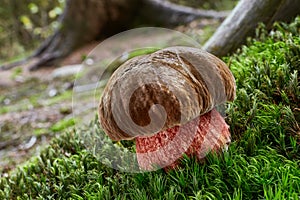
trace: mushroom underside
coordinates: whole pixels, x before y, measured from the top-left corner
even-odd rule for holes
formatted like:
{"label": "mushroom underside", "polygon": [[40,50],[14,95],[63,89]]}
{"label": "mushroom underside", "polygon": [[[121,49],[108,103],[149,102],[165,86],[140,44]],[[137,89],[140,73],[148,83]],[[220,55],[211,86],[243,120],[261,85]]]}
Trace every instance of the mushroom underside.
{"label": "mushroom underside", "polygon": [[164,168],[165,170],[172,169],[178,166],[180,158],[185,154],[188,156],[194,156],[199,160],[203,160],[208,153],[212,151],[215,152],[219,152],[227,148],[230,141],[230,136],[229,127],[219,112],[215,108],[209,112],[196,118],[181,126],[176,126],[160,132],[152,136],[146,137],[136,137],[136,149],[138,164],[142,170],[154,170],[158,168]]}

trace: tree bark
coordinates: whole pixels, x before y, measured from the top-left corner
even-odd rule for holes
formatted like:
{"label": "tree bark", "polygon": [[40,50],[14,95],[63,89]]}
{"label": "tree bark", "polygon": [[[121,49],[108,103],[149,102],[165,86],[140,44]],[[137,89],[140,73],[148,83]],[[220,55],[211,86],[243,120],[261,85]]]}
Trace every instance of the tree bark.
{"label": "tree bark", "polygon": [[134,8],[132,5],[136,5],[136,0],[68,0],[66,3],[66,10],[60,18],[61,27],[37,49],[31,58],[37,58],[30,68],[33,70],[39,68],[40,66],[55,65],[62,59],[75,49],[99,37],[99,31],[106,35],[111,31],[115,32],[124,29],[123,24],[127,24],[133,18],[126,13],[131,13]]}
{"label": "tree bark", "polygon": [[214,34],[207,42],[204,46],[204,49],[219,57],[224,56],[232,52],[246,42],[246,38],[253,35],[255,33],[255,29],[260,22],[265,23],[266,27],[270,29],[274,21],[286,21],[290,20],[298,14],[300,14],[300,0],[241,0],[231,13],[221,25]]}
{"label": "tree bark", "polygon": [[172,3],[166,0],[142,0],[142,7],[139,14],[142,18],[144,18],[146,22],[151,23],[155,23],[160,25],[169,26],[175,26],[180,24],[184,24],[192,21],[198,18],[208,18],[225,19],[229,15],[230,11],[221,11],[209,10],[197,9]]}
{"label": "tree bark", "polygon": [[55,65],[77,48],[85,44],[102,36],[108,35],[125,29],[125,25],[133,20],[133,14],[127,14],[130,13],[134,13],[137,0],[67,0],[66,3],[64,12],[59,19],[60,27],[56,30],[54,34],[44,41],[38,49],[29,57],[24,60],[19,61],[2,66],[1,69],[10,69],[16,66],[26,64],[24,63],[29,63],[29,69],[34,70],[44,66]]}

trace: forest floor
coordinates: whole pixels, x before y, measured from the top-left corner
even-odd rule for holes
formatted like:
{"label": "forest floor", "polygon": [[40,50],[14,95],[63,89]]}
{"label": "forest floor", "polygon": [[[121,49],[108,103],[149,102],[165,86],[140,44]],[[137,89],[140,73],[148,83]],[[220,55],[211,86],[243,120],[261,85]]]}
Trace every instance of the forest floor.
{"label": "forest floor", "polygon": [[[62,130],[75,122],[65,117],[49,128],[44,128],[49,132],[49,138],[59,134],[59,137],[53,138],[50,143],[39,155],[35,156],[16,170],[1,174],[0,181],[0,199],[299,199],[300,183],[300,110],[299,106],[300,98],[300,76],[300,16],[289,24],[278,22],[274,24],[273,28],[269,33],[262,25],[257,29],[255,38],[251,39],[234,54],[222,58],[228,65],[236,81],[236,97],[233,102],[226,104],[226,122],[230,126],[231,140],[228,150],[221,154],[208,153],[204,162],[199,162],[194,158],[183,157],[179,162],[178,168],[167,172],[163,170],[141,173],[127,173],[128,168],[131,172],[136,162],[128,162],[128,153],[135,153],[135,143],[127,141],[111,143],[110,138],[106,136],[94,117],[87,126],[78,127],[70,131]],[[44,101],[55,101],[57,105],[73,91],[63,88],[57,92],[63,96],[52,97],[56,92],[50,92],[52,88],[47,85]],[[29,137],[23,148],[28,148],[37,142]],[[43,135],[43,128],[33,128],[28,133],[36,132],[36,135]],[[62,109],[60,113],[65,116],[71,115],[70,110]],[[84,104],[83,109],[87,109],[86,103],[91,103],[87,97],[85,101],[78,101]],[[54,106],[50,102],[47,107],[51,113]],[[34,88],[39,88],[41,84],[34,83]],[[75,105],[72,111],[74,116],[77,110]],[[72,94],[76,93],[77,80]],[[35,144],[31,149],[36,149],[39,145]],[[13,100],[4,102],[12,104]]]}
{"label": "forest floor", "polygon": [[[75,123],[80,123],[81,116],[87,112],[77,113],[74,119],[74,111],[72,107],[72,102],[73,88],[76,75],[84,57],[101,42],[92,42],[74,52],[62,62],[62,67],[57,68],[53,66],[44,68],[31,72],[26,65],[18,67],[8,71],[1,71],[0,74],[0,177],[5,176],[8,172],[34,155],[38,155],[41,150],[48,144],[51,139],[62,133],[65,129],[73,127]],[[216,29],[221,21],[213,20],[204,20],[195,21],[187,25],[177,27],[177,30],[185,33],[197,40],[202,45]],[[85,107],[90,104],[89,108],[92,113],[96,106],[89,102],[89,98],[81,102]]]}
{"label": "forest floor", "polygon": [[[38,154],[43,147],[48,144],[49,140],[63,130],[73,125],[74,121],[72,111],[72,90],[76,73],[81,62],[81,56],[89,53],[99,42],[93,42],[76,51],[63,61],[62,65],[65,70],[60,70],[63,68],[51,67],[47,67],[33,72],[29,71],[27,66],[18,67],[9,71],[2,71],[0,74],[0,128],[0,172],[6,172],[12,169],[17,165],[23,162],[34,155]],[[73,72],[69,74],[66,70]]]}

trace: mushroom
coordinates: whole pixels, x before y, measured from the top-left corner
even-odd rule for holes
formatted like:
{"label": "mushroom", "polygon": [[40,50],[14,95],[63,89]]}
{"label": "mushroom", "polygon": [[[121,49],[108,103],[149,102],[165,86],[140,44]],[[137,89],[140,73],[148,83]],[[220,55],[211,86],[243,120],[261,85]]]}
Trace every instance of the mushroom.
{"label": "mushroom", "polygon": [[222,116],[217,112],[216,107],[227,101],[233,101],[235,97],[235,79],[225,63],[213,55],[198,48],[176,46],[159,50],[150,54],[135,57],[122,64],[111,76],[103,92],[99,106],[99,121],[106,134],[114,141],[135,139],[138,164],[142,170],[153,170],[157,167],[162,167],[166,169],[176,167],[178,160],[184,154],[196,156],[200,161],[211,151],[218,152],[226,147],[230,142],[230,134],[228,126]]}

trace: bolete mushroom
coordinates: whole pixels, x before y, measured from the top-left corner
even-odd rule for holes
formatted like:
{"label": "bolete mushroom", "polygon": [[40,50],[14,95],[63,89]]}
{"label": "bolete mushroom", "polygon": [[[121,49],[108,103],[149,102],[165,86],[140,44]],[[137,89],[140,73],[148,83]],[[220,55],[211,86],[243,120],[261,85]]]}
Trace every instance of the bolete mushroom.
{"label": "bolete mushroom", "polygon": [[177,160],[184,154],[196,156],[201,161],[210,150],[218,152],[230,143],[230,134],[228,126],[221,115],[216,111],[215,107],[227,101],[233,101],[235,97],[235,79],[226,64],[216,57],[198,48],[176,46],[163,49],[150,54],[135,57],[125,62],[113,73],[104,90],[99,106],[99,121],[106,134],[114,141],[135,139],[137,158],[140,168],[146,170],[152,170],[155,166],[168,168],[177,166]]}

